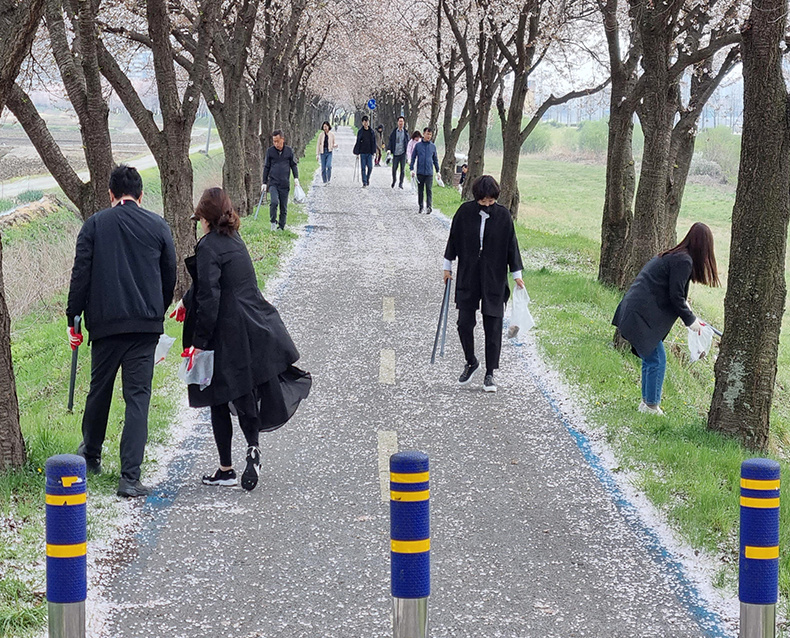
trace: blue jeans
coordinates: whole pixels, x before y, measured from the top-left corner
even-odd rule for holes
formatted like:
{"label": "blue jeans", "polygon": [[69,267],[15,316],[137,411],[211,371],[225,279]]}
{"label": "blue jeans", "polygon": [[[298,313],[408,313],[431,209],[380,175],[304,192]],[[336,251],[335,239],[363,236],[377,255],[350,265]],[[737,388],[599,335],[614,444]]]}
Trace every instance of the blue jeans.
{"label": "blue jeans", "polygon": [[660,404],[662,395],[662,390],[666,366],[666,356],[663,342],[659,342],[658,346],[649,356],[642,359],[642,397],[645,403],[651,406],[656,406]]}
{"label": "blue jeans", "polygon": [[361,162],[361,173],[362,181],[363,185],[369,185],[370,177],[372,172],[373,162],[373,154],[360,154]]}
{"label": "blue jeans", "polygon": [[321,171],[323,183],[327,183],[331,180],[332,160],[332,151],[326,152],[320,154]]}

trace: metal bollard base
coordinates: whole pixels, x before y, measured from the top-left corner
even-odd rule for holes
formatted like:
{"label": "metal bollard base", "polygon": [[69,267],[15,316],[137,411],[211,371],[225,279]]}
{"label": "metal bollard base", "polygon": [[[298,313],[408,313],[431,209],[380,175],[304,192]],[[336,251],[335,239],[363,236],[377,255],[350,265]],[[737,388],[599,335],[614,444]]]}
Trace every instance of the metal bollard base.
{"label": "metal bollard base", "polygon": [[73,603],[48,603],[48,614],[49,638],[85,638],[86,634],[85,601]]}
{"label": "metal bollard base", "polygon": [[775,604],[764,605],[751,604],[740,602],[740,623],[739,638],[775,638],[776,634],[776,615]]}
{"label": "metal bollard base", "polygon": [[428,597],[416,599],[406,599],[393,597],[393,638],[427,638],[428,618]]}

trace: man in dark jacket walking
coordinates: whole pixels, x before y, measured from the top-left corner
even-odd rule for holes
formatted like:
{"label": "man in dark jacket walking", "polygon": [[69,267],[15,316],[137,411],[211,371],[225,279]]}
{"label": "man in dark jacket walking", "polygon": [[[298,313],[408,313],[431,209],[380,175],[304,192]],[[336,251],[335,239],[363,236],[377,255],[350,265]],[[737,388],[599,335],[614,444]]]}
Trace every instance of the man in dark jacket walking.
{"label": "man in dark jacket walking", "polygon": [[468,385],[479,366],[474,347],[474,331],[478,307],[482,311],[485,340],[486,371],[483,388],[487,392],[495,392],[494,370],[498,368],[501,349],[504,309],[509,297],[507,274],[509,269],[516,283],[521,288],[525,287],[520,273],[523,267],[513,222],[508,209],[495,203],[501,189],[492,176],[484,175],[475,180],[472,190],[475,201],[462,204],[453,219],[444,257],[444,282],[452,278],[452,260],[459,259],[455,299],[459,314],[458,331],[466,362],[458,385]]}
{"label": "man in dark jacket walking", "polygon": [[397,122],[397,128],[393,130],[389,138],[388,149],[393,156],[392,169],[392,179],[391,188],[395,187],[398,170],[400,166],[400,171],[399,188],[403,189],[403,184],[406,161],[406,152],[409,140],[409,134],[405,127],[405,120],[402,115]]}
{"label": "man in dark jacket walking", "polygon": [[148,430],[148,416],[156,345],[163,330],[164,313],[172,301],[176,277],[176,256],[170,230],[163,218],[140,207],[142,199],[142,180],[135,168],[121,165],[113,170],[109,184],[112,207],[96,213],[85,222],[78,236],[67,307],[69,340],[73,349],[82,342],[82,336],[74,332],[74,317],[84,314],[91,341],[91,382],[82,424],[83,440],[78,451],[86,460],[88,471],[98,474],[101,470],[101,457],[116,374],[122,369],[123,394],[126,405],[125,423],[120,445],[121,474],[117,495],[129,497],[146,496],[151,490],[140,482],[140,466],[143,460]]}
{"label": "man in dark jacket walking", "polygon": [[[292,148],[285,145],[282,130],[275,130],[272,135],[273,144],[267,151],[265,159],[262,180],[262,191],[268,190],[270,194],[270,214],[271,230],[283,230],[286,224],[288,199],[290,188],[290,176],[293,171],[295,185],[299,185],[298,167]],[[278,206],[279,208],[279,226],[277,216]]]}
{"label": "man in dark jacket walking", "polygon": [[362,128],[358,131],[356,143],[352,154],[360,156],[362,184],[363,188],[368,187],[373,165],[373,156],[375,155],[377,146],[375,133],[370,127],[368,116],[363,116],[362,121]]}
{"label": "man in dark jacket walking", "polygon": [[[432,141],[432,128],[426,127],[423,131],[423,140],[415,145],[410,165],[412,176],[416,170],[418,186],[418,204],[420,214],[424,211],[429,215],[432,211],[432,195],[433,175],[434,167],[437,172],[440,170],[436,146]],[[424,191],[426,208],[423,207]]]}

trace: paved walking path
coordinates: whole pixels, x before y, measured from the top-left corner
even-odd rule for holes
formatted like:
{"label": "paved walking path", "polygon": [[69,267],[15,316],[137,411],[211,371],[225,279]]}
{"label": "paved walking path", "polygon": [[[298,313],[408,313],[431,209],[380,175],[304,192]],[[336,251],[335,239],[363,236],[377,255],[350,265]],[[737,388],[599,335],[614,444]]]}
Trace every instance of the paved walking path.
{"label": "paved walking path", "polygon": [[[430,602],[430,637],[527,638],[586,636],[593,638],[690,637],[720,634],[701,628],[685,587],[654,555],[649,540],[625,520],[526,369],[518,348],[504,344],[498,394],[483,394],[480,382],[460,390],[455,383],[463,362],[451,319],[446,358],[432,367],[428,362],[442,292],[441,267],[448,222],[416,213],[415,195],[389,190],[389,168],[375,168],[369,190],[352,180],[351,131],[341,128],[332,184],[316,186],[310,194],[311,220],[276,302],[302,354],[301,366],[314,373],[313,393],[289,425],[262,438],[263,464],[260,485],[254,492],[201,486],[200,475],[214,470],[218,460],[208,424],[203,422],[171,470],[171,477],[145,505],[146,523],[129,548],[133,560],[119,568],[106,593],[114,611],[107,634],[113,637],[204,638],[367,638],[391,636],[389,581],[389,507],[383,498],[379,461],[395,448],[424,450],[431,458],[433,592]],[[238,468],[243,466],[244,444],[238,434],[233,449]]]}

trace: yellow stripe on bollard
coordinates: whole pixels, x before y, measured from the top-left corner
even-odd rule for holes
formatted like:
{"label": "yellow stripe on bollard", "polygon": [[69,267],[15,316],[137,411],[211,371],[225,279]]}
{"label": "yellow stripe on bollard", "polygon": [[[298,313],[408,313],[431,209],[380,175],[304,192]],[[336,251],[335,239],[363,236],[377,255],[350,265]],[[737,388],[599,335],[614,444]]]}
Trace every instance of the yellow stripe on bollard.
{"label": "yellow stripe on bollard", "polygon": [[46,551],[47,556],[57,558],[70,558],[84,556],[87,552],[87,543],[79,543],[81,544],[65,545],[57,545],[47,544]]}
{"label": "yellow stripe on bollard", "polygon": [[745,557],[749,559],[761,559],[765,560],[776,559],[779,557],[779,546],[767,547],[745,546]]}
{"label": "yellow stripe on bollard", "polygon": [[391,551],[397,553],[403,553],[410,554],[426,552],[430,550],[430,539],[424,539],[426,540],[414,541],[405,541],[391,540]]}
{"label": "yellow stripe on bollard", "polygon": [[86,504],[86,493],[80,493],[82,494],[66,495],[56,495],[46,494],[46,505],[58,506],[77,505]]}
{"label": "yellow stripe on bollard", "polygon": [[778,508],[780,503],[779,498],[774,498],[764,499],[760,498],[740,497],[740,505],[745,507],[763,509]]}
{"label": "yellow stripe on bollard", "polygon": [[413,502],[429,500],[429,490],[422,491],[412,492],[391,491],[391,500],[402,502]]}
{"label": "yellow stripe on bollard", "polygon": [[390,481],[394,483],[420,483],[429,481],[429,472],[422,472],[420,473],[390,473]]}
{"label": "yellow stripe on bollard", "polygon": [[775,490],[780,489],[780,480],[766,480],[746,479],[742,478],[740,484],[741,488],[755,490]]}
{"label": "yellow stripe on bollard", "polygon": [[65,476],[61,478],[61,484],[67,488],[71,487],[74,483],[78,483],[82,481],[81,477],[75,476]]}

